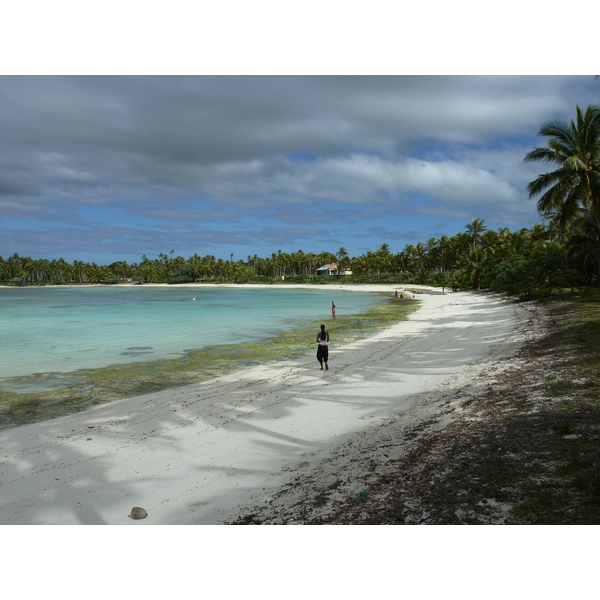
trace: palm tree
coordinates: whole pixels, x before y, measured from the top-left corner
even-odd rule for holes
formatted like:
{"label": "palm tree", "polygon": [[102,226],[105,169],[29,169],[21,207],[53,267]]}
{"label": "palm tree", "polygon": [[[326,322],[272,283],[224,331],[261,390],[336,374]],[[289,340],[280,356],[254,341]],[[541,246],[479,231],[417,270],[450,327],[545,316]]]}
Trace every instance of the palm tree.
{"label": "palm tree", "polygon": [[426,280],[429,271],[428,258],[428,250],[425,244],[419,241],[415,247],[416,268],[417,274],[424,282]]}
{"label": "palm tree", "polygon": [[[439,270],[441,266],[439,263],[440,245],[438,240],[432,237],[429,237],[425,245],[425,251],[427,255],[428,267],[431,274]],[[441,269],[443,272],[443,267]]]}
{"label": "palm tree", "polygon": [[352,266],[354,275],[363,275],[367,273],[367,266],[365,258],[363,255],[352,258]]}
{"label": "palm tree", "polygon": [[351,264],[349,256],[345,247],[340,247],[336,254],[338,261],[338,274],[345,273],[347,269],[350,269]]}
{"label": "palm tree", "polygon": [[466,228],[470,233],[472,237],[472,250],[479,245],[481,235],[487,228],[484,223],[484,220],[479,218],[474,218],[470,223],[466,225]]}
{"label": "palm tree", "polygon": [[83,282],[84,272],[85,263],[81,261],[75,260],[74,259],[73,265],[73,269],[75,275],[76,273],[79,284]]}
{"label": "palm tree", "polygon": [[7,277],[7,275],[8,271],[6,261],[2,258],[4,257],[0,256],[0,281],[4,281]]}
{"label": "palm tree", "polygon": [[342,262],[343,259],[348,257],[348,255],[347,251],[345,247],[340,247],[336,253],[335,253],[338,260]]}
{"label": "palm tree", "polygon": [[595,220],[588,217],[584,217],[573,223],[574,232],[570,237],[566,245],[566,247],[569,257],[575,261],[582,273],[586,273],[595,272],[598,280],[600,282],[598,259],[600,255],[600,231]]}
{"label": "palm tree", "polygon": [[549,227],[541,223],[537,223],[532,226],[530,230],[530,236],[532,240],[536,242],[541,241],[545,241],[549,239],[550,235],[549,231]]}
{"label": "palm tree", "polygon": [[467,232],[459,232],[452,237],[452,242],[456,256],[459,261],[464,259],[472,248],[472,239]]}
{"label": "palm tree", "polygon": [[381,256],[386,257],[390,255],[390,249],[389,244],[385,243],[381,243],[377,248],[377,253]]}
{"label": "palm tree", "polygon": [[505,241],[505,247],[508,256],[516,254],[524,256],[528,253],[529,245],[529,241],[526,228],[521,230],[510,232]]}
{"label": "palm tree", "polygon": [[540,175],[527,186],[530,198],[542,193],[536,207],[546,219],[558,214],[559,225],[563,227],[583,215],[592,216],[600,226],[600,106],[590,106],[584,111],[576,105],[576,120],[571,119],[570,123],[552,121],[543,125],[537,135],[548,137],[547,147],[537,147],[526,155],[525,162],[539,161],[556,166],[555,170]]}
{"label": "palm tree", "polygon": [[23,260],[18,253],[16,253],[7,259],[7,266],[8,274],[9,278],[23,277],[22,260]]}
{"label": "palm tree", "polygon": [[399,252],[395,255],[394,259],[394,263],[395,269],[399,274],[403,274],[409,272],[409,258],[407,253],[404,249],[404,251]]}
{"label": "palm tree", "polygon": [[442,274],[445,280],[445,278],[448,272],[453,270],[457,258],[452,254],[452,246],[451,239],[446,235],[442,235],[439,240],[438,245],[440,256],[440,265]]}
{"label": "palm tree", "polygon": [[465,265],[465,271],[475,288],[479,291],[481,288],[481,281],[485,272],[487,257],[486,253],[482,247],[475,247],[466,258]]}
{"label": "palm tree", "polygon": [[404,258],[403,263],[404,269],[413,276],[415,275],[419,266],[418,257],[418,252],[416,247],[412,244],[406,244],[403,251]]}

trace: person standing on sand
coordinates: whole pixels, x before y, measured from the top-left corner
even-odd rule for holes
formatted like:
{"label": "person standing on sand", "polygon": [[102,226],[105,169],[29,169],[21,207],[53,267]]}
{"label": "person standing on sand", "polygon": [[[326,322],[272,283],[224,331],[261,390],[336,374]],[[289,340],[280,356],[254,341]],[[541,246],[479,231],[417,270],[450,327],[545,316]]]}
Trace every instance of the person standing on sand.
{"label": "person standing on sand", "polygon": [[332,320],[335,320],[336,318],[336,306],[332,300]]}
{"label": "person standing on sand", "polygon": [[329,333],[325,330],[325,326],[323,323],[320,327],[321,330],[317,334],[316,342],[318,343],[317,355],[317,359],[320,364],[320,369],[323,370],[323,362],[325,365],[325,369],[328,370],[328,351]]}

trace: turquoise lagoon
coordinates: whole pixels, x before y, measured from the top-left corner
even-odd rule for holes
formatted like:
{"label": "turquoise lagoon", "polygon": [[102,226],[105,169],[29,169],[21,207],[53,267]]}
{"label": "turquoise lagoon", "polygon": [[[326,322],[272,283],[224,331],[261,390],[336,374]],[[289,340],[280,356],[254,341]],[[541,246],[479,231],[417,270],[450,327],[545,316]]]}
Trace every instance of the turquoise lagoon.
{"label": "turquoise lagoon", "polygon": [[[71,373],[84,369],[97,369],[120,364],[178,359],[195,350],[214,346],[262,342],[283,332],[330,319],[331,300],[336,302],[338,316],[360,313],[381,304],[385,299],[382,295],[362,292],[301,289],[161,286],[0,288],[0,390],[4,380],[43,373]],[[11,391],[18,391],[18,386],[11,385]]]}

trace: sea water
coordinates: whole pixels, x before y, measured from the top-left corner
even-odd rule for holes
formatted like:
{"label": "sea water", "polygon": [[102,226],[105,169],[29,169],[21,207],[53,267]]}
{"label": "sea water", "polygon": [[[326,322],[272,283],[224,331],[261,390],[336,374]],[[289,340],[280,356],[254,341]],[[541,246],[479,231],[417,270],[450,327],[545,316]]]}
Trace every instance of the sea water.
{"label": "sea water", "polygon": [[160,286],[50,287],[0,288],[0,379],[50,372],[68,373],[81,369],[95,369],[117,364],[180,358],[190,351],[210,346],[259,342],[284,331],[289,331],[311,321],[324,321],[331,318],[331,302],[335,301],[338,315],[360,313],[383,302],[382,295],[347,291],[291,289]]}

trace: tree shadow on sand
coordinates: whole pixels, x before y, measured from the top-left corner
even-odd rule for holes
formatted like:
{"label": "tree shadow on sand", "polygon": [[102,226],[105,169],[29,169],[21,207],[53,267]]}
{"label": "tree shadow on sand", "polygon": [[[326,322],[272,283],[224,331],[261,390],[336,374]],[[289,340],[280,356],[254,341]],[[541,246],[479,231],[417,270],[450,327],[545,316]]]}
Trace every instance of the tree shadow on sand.
{"label": "tree shadow on sand", "polygon": [[[435,405],[442,382],[444,396],[460,393],[461,385],[450,378],[471,360],[479,368],[514,349],[507,338],[512,329],[511,311],[506,304],[484,308],[479,300],[465,306],[468,314],[435,322],[426,332],[388,334],[332,351],[329,371],[318,372],[313,356],[246,371],[243,377],[234,374],[221,379],[121,401],[72,416],[0,432],[3,452],[0,464],[0,523],[34,523],[127,524],[131,507],[138,505],[148,509],[148,525],[156,514],[158,523],[213,523],[233,514],[238,507],[289,482],[303,463],[315,464],[333,448],[382,419],[399,419],[416,405]],[[241,457],[233,464],[223,464],[219,448],[232,449]],[[215,493],[225,478],[230,480],[231,497]],[[317,404],[318,423],[300,419]],[[336,428],[350,413],[353,426]],[[184,480],[187,486],[181,497],[172,497]],[[140,498],[140,491],[152,489],[150,497]],[[365,357],[365,343],[370,351]],[[413,318],[419,324],[418,313]]]}

